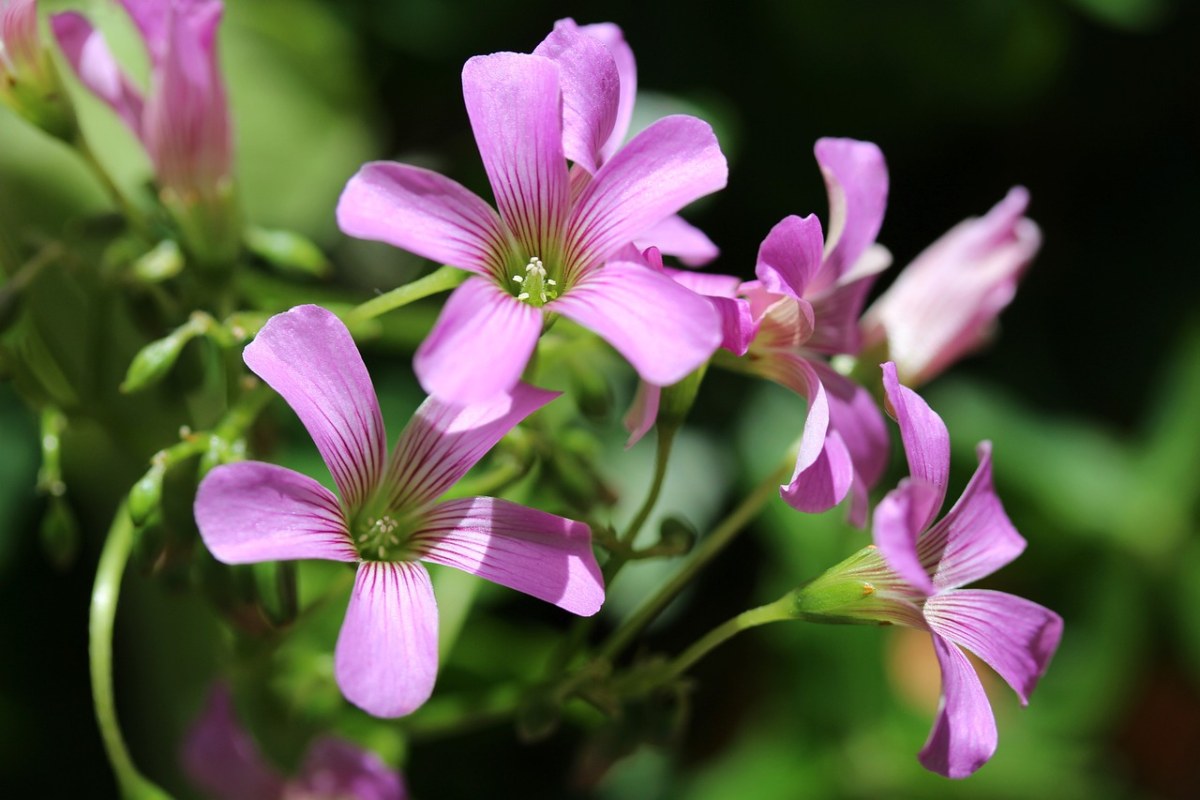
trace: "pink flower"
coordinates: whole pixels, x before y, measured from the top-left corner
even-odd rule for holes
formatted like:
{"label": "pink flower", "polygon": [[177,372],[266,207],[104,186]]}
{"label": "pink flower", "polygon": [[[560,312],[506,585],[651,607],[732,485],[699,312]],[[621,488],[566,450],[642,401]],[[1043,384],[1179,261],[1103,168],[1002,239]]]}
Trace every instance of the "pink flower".
{"label": "pink flower", "polygon": [[886,343],[889,357],[895,361],[901,379],[912,385],[925,383],[986,341],[998,314],[1014,298],[1018,281],[1040,248],[1041,234],[1035,223],[1023,216],[1029,201],[1028,191],[1017,186],[982,218],[971,218],[957,225],[922,252],[868,310],[862,322],[868,347]]}
{"label": "pink flower", "polygon": [[829,240],[824,239],[818,218],[789,216],[773,227],[759,249],[755,281],[742,284],[738,293],[748,301],[752,322],[744,335],[747,370],[777,382],[807,399],[808,409],[795,470],[789,483],[780,488],[783,499],[798,510],[815,513],[830,509],[851,494],[850,520],[859,526],[866,522],[868,489],[878,481],[887,463],[888,439],[882,416],[867,390],[830,368],[824,356],[859,351],[858,318],[875,275],[890,263],[890,255],[874,241],[882,221],[888,189],[888,175],[881,151],[873,144],[846,139],[820,139],[814,149],[828,188],[830,209]]}
{"label": "pink flower", "polygon": [[942,700],[936,722],[919,760],[930,770],[954,779],[970,775],[993,755],[997,742],[995,721],[981,683],[963,650],[970,650],[990,666],[1016,691],[1023,705],[1048,666],[1061,638],[1063,621],[1056,613],[1028,600],[997,591],[959,588],[990,574],[1014,560],[1027,544],[1010,522],[992,486],[990,443],[980,443],[978,468],[959,500],[941,520],[933,522],[943,504],[949,472],[949,435],[943,422],[916,393],[900,384],[895,363],[883,365],[885,394],[898,422],[911,475],[881,501],[875,512],[873,526],[878,557],[861,566],[859,575],[870,579],[875,601],[887,610],[880,618],[930,631],[942,674]]}
{"label": "pink flower", "polygon": [[7,84],[31,75],[39,77],[44,67],[41,43],[38,31],[36,0],[0,0],[0,92],[5,91]]}
{"label": "pink flower", "polygon": [[120,0],[138,29],[149,53],[151,67],[150,88],[145,96],[130,82],[117,63],[102,35],[80,13],[68,12],[52,16],[52,29],[68,60],[84,85],[114,110],[141,141],[155,169],[160,188],[184,202],[228,191],[232,170],[232,142],[226,95],[217,60],[215,35],[224,5],[218,0]]}
{"label": "pink flower", "polygon": [[286,778],[265,759],[249,733],[238,723],[229,688],[217,684],[211,691],[204,709],[187,733],[182,749],[182,766],[192,783],[216,800],[406,800],[408,794],[401,776],[382,762],[377,755],[341,739],[326,737],[313,741],[295,777]]}
{"label": "pink flower", "polygon": [[215,557],[228,564],[315,557],[357,564],[357,579],[335,651],[335,676],[346,698],[376,716],[399,717],[419,707],[431,694],[437,670],[437,607],[424,561],[452,566],[587,616],[598,611],[605,594],[586,525],[499,499],[475,497],[436,502],[514,425],[557,395],[522,384],[488,402],[459,407],[428,399],[416,412],[388,458],[382,419],[372,384],[348,330],[332,313],[310,304],[273,317],[244,352],[246,364],[286,399],[312,436],[339,489],[340,499],[310,477],[268,463],[246,462],[220,466],[207,475],[196,494],[195,514],[202,538]]}
{"label": "pink flower", "polygon": [[[417,352],[413,366],[424,389],[445,402],[466,403],[484,400],[515,387],[545,325],[559,314],[603,336],[650,383],[664,386],[678,381],[709,358],[721,340],[717,317],[709,303],[665,276],[613,256],[692,201],[724,186],[728,169],[709,125],[689,116],[663,118],[607,157],[622,99],[620,71],[610,48],[572,25],[561,24],[536,54],[498,53],[469,59],[463,70],[464,100],[499,212],[458,183],[428,170],[390,162],[367,163],[349,182],[338,205],[338,223],[348,235],[387,242],[428,258],[476,273],[450,296],[434,329]],[[568,158],[583,170],[568,171]]]}

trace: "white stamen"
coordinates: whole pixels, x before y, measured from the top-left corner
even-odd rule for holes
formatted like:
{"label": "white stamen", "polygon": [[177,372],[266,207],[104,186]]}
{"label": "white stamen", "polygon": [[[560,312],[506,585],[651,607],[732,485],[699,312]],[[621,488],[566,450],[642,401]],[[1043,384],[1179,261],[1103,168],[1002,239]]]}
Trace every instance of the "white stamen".
{"label": "white stamen", "polygon": [[520,285],[526,290],[517,295],[517,300],[528,301],[535,297],[538,305],[542,305],[557,297],[557,292],[547,288],[557,286],[557,281],[547,278],[547,273],[543,263],[538,257],[532,257],[526,266],[524,276],[518,275],[513,276],[512,280]]}

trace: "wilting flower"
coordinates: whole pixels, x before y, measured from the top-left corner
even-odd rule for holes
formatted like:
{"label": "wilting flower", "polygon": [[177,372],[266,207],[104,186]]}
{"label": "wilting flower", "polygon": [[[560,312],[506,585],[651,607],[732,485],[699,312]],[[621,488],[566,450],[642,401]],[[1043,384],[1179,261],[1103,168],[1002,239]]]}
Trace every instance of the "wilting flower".
{"label": "wilting flower", "polygon": [[361,358],[347,329],[333,314],[316,306],[301,306],[271,319],[244,352],[245,363],[288,401],[313,438],[339,489],[341,500],[310,477],[259,461],[218,466],[201,482],[194,507],[203,540],[216,558],[229,564],[315,557],[357,564],[357,579],[335,651],[335,677],[348,700],[377,716],[401,716],[414,710],[430,696],[437,671],[437,607],[424,561],[455,567],[586,616],[596,612],[604,600],[603,586],[586,525],[499,499],[474,497],[437,502],[509,429],[557,395],[519,383],[510,395],[467,406],[450,406],[430,398],[415,412],[389,459],[378,401]]}
{"label": "wilting flower", "polygon": [[217,684],[210,692],[205,708],[189,730],[182,746],[182,765],[191,782],[215,800],[405,800],[408,794],[401,776],[382,762],[378,756],[349,742],[331,737],[318,738],[309,748],[296,775],[290,778],[285,777],[265,759],[250,734],[238,722],[229,688]]}
{"label": "wilting flower", "polygon": [[825,240],[816,215],[786,217],[771,230],[760,246],[756,268],[757,281],[742,284],[738,292],[748,301],[752,325],[744,335],[746,356],[742,367],[789,388],[807,399],[808,409],[797,462],[790,482],[781,488],[784,501],[805,512],[828,510],[851,494],[850,521],[862,525],[867,517],[867,490],[878,481],[887,463],[888,437],[882,417],[868,391],[828,367],[824,356],[859,352],[858,318],[875,275],[891,263],[888,251],[874,243],[886,205],[888,177],[882,154],[873,143],[829,138],[818,141],[814,150],[827,185],[830,209],[829,238]]}
{"label": "wilting flower", "polygon": [[[482,400],[515,386],[545,325],[557,314],[568,318],[604,337],[652,385],[673,384],[707,360],[719,343],[718,319],[708,302],[666,277],[639,264],[613,259],[615,254],[692,201],[724,186],[728,169],[709,125],[690,116],[672,116],[659,120],[605,159],[621,100],[621,80],[615,57],[605,44],[571,26],[559,26],[544,49],[553,55],[501,53],[471,58],[463,69],[463,97],[499,212],[464,187],[438,173],[389,161],[367,164],[349,182],[338,205],[338,223],[348,235],[383,241],[476,274],[451,294],[435,326],[413,361],[421,385],[434,397],[457,404]],[[567,159],[586,169],[569,172]]]}
{"label": "wilting flower", "polygon": [[53,135],[67,140],[76,130],[74,114],[66,99],[53,64],[42,43],[38,28],[37,7],[35,0],[0,0],[0,102],[10,106],[18,113]]}
{"label": "wilting flower", "polygon": [[144,96],[120,69],[104,38],[83,15],[72,11],[52,16],[52,28],[67,58],[85,86],[111,107],[140,140],[152,163],[164,203],[173,211],[194,249],[203,252],[237,245],[229,216],[234,214],[232,194],[232,138],[227,99],[216,54],[216,32],[224,8],[220,0],[120,0],[141,34],[150,58],[150,85]]}
{"label": "wilting flower", "polygon": [[943,422],[916,393],[900,384],[894,363],[883,365],[885,394],[899,424],[910,474],[877,505],[872,523],[876,545],[851,557],[798,592],[798,616],[891,622],[929,631],[942,672],[942,697],[935,725],[918,759],[927,769],[952,778],[968,777],[991,757],[997,745],[997,731],[989,702],[965,648],[987,663],[1013,688],[1024,705],[1049,663],[1061,639],[1063,621],[1056,613],[1025,599],[997,591],[959,588],[1005,567],[1021,553],[1027,543],[1013,527],[992,487],[990,443],[979,444],[979,466],[957,503],[937,523],[933,523],[944,501],[949,471],[949,435]]}
{"label": "wilting flower", "polygon": [[912,386],[929,381],[953,363],[985,342],[999,313],[1014,297],[1018,281],[1040,248],[1041,234],[1035,222],[1023,216],[1030,200],[1027,190],[1018,186],[984,216],[962,221],[922,252],[866,312],[863,321],[867,348],[881,347],[886,342],[888,357],[896,363],[901,380]]}

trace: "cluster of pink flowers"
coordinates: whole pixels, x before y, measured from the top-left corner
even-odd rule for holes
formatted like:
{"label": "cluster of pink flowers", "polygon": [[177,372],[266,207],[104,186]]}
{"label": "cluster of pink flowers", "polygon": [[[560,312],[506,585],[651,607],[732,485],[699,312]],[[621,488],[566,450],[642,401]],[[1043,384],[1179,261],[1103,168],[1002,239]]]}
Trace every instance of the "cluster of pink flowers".
{"label": "cluster of pink flowers", "polygon": [[[272,318],[244,351],[246,365],[285,399],[310,433],[338,488],[336,495],[307,475],[251,460],[213,468],[199,488],[194,511],[204,543],[224,563],[317,558],[354,564],[357,576],[335,652],[335,677],[347,699],[378,717],[408,715],[430,698],[438,670],[437,606],[424,562],[454,567],[585,616],[599,611],[606,593],[587,524],[492,497],[439,499],[509,431],[558,395],[520,380],[545,328],[560,315],[599,335],[628,361],[643,382],[627,423],[634,440],[653,426],[661,391],[704,366],[722,348],[721,364],[779,383],[807,401],[795,468],[780,496],[800,512],[823,512],[849,499],[849,518],[861,527],[871,518],[870,495],[888,466],[889,432],[874,394],[833,366],[832,356],[888,358],[882,389],[899,426],[911,475],[874,507],[872,526],[879,553],[876,582],[896,621],[931,631],[943,674],[943,705],[921,763],[952,778],[973,773],[995,750],[995,728],[986,698],[961,647],[991,664],[1025,700],[1057,647],[1062,621],[1051,611],[1011,595],[957,588],[1010,562],[1024,546],[991,488],[989,446],[981,445],[979,469],[958,504],[936,525],[948,478],[948,435],[943,423],[906,384],[925,383],[983,341],[1039,246],[1039,229],[1024,216],[1029,195],[1018,187],[982,218],[964,221],[924,251],[864,313],[875,280],[892,259],[877,241],[888,197],[888,172],[880,148],[868,142],[822,138],[814,150],[829,196],[829,218],[787,216],[770,229],[759,248],[754,280],[663,267],[663,253],[695,268],[716,257],[716,246],[677,212],[727,183],[727,164],[710,125],[689,115],[663,117],[627,140],[636,87],[634,58],[618,27],[561,21],[532,53],[498,53],[471,58],[462,70],[463,99],[495,201],[493,206],[450,178],[418,167],[390,162],[367,163],[348,183],[335,212],[343,232],[383,242],[472,273],[448,299],[434,328],[415,355],[414,370],[428,397],[389,450],[376,393],[350,333],[332,312],[306,304]],[[188,199],[220,192],[232,173],[229,113],[214,50],[220,0],[123,0],[149,51],[152,81],[144,95],[125,78],[102,38],[79,13],[55,15],[53,34],[84,85],[109,104],[142,141],[163,191]],[[32,63],[32,2],[0,2],[0,77]],[[256,762],[245,773],[281,797],[290,783]],[[377,797],[399,797],[403,788],[385,775]],[[213,748],[202,727],[191,751]],[[226,699],[210,715],[230,717]]]}

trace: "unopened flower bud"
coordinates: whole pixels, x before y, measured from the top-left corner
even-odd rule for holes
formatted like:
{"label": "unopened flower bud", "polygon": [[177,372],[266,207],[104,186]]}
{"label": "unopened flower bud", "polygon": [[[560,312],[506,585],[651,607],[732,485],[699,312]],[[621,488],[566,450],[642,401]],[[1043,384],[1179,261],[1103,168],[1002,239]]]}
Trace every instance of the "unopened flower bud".
{"label": "unopened flower bud", "polygon": [[268,263],[285,271],[313,277],[323,278],[328,276],[332,270],[331,264],[323,252],[313,242],[297,233],[284,230],[272,230],[251,226],[245,232],[245,243],[248,250]]}
{"label": "unopened flower bud", "polygon": [[161,242],[148,252],[136,259],[132,265],[132,273],[141,282],[148,284],[160,283],[176,276],[181,272],[184,264],[182,254],[177,243],[169,239]]}
{"label": "unopened flower bud", "polygon": [[663,388],[660,397],[657,424],[660,431],[667,430],[673,431],[683,424],[695,400],[707,368],[707,362],[677,383]]}
{"label": "unopened flower bud", "polygon": [[160,381],[170,370],[176,362],[185,345],[200,332],[196,326],[189,323],[177,329],[164,338],[151,342],[140,350],[131,362],[124,380],[120,386],[120,391],[127,394],[142,390]]}
{"label": "unopened flower bud", "polygon": [[142,526],[150,519],[151,515],[158,511],[161,505],[163,481],[165,472],[165,465],[156,463],[136,482],[129,492],[128,501],[128,509],[130,517],[135,526]]}
{"label": "unopened flower bud", "polygon": [[660,525],[658,548],[664,556],[676,556],[688,554],[694,546],[698,535],[694,526],[686,520],[680,517],[671,515],[664,518]]}

